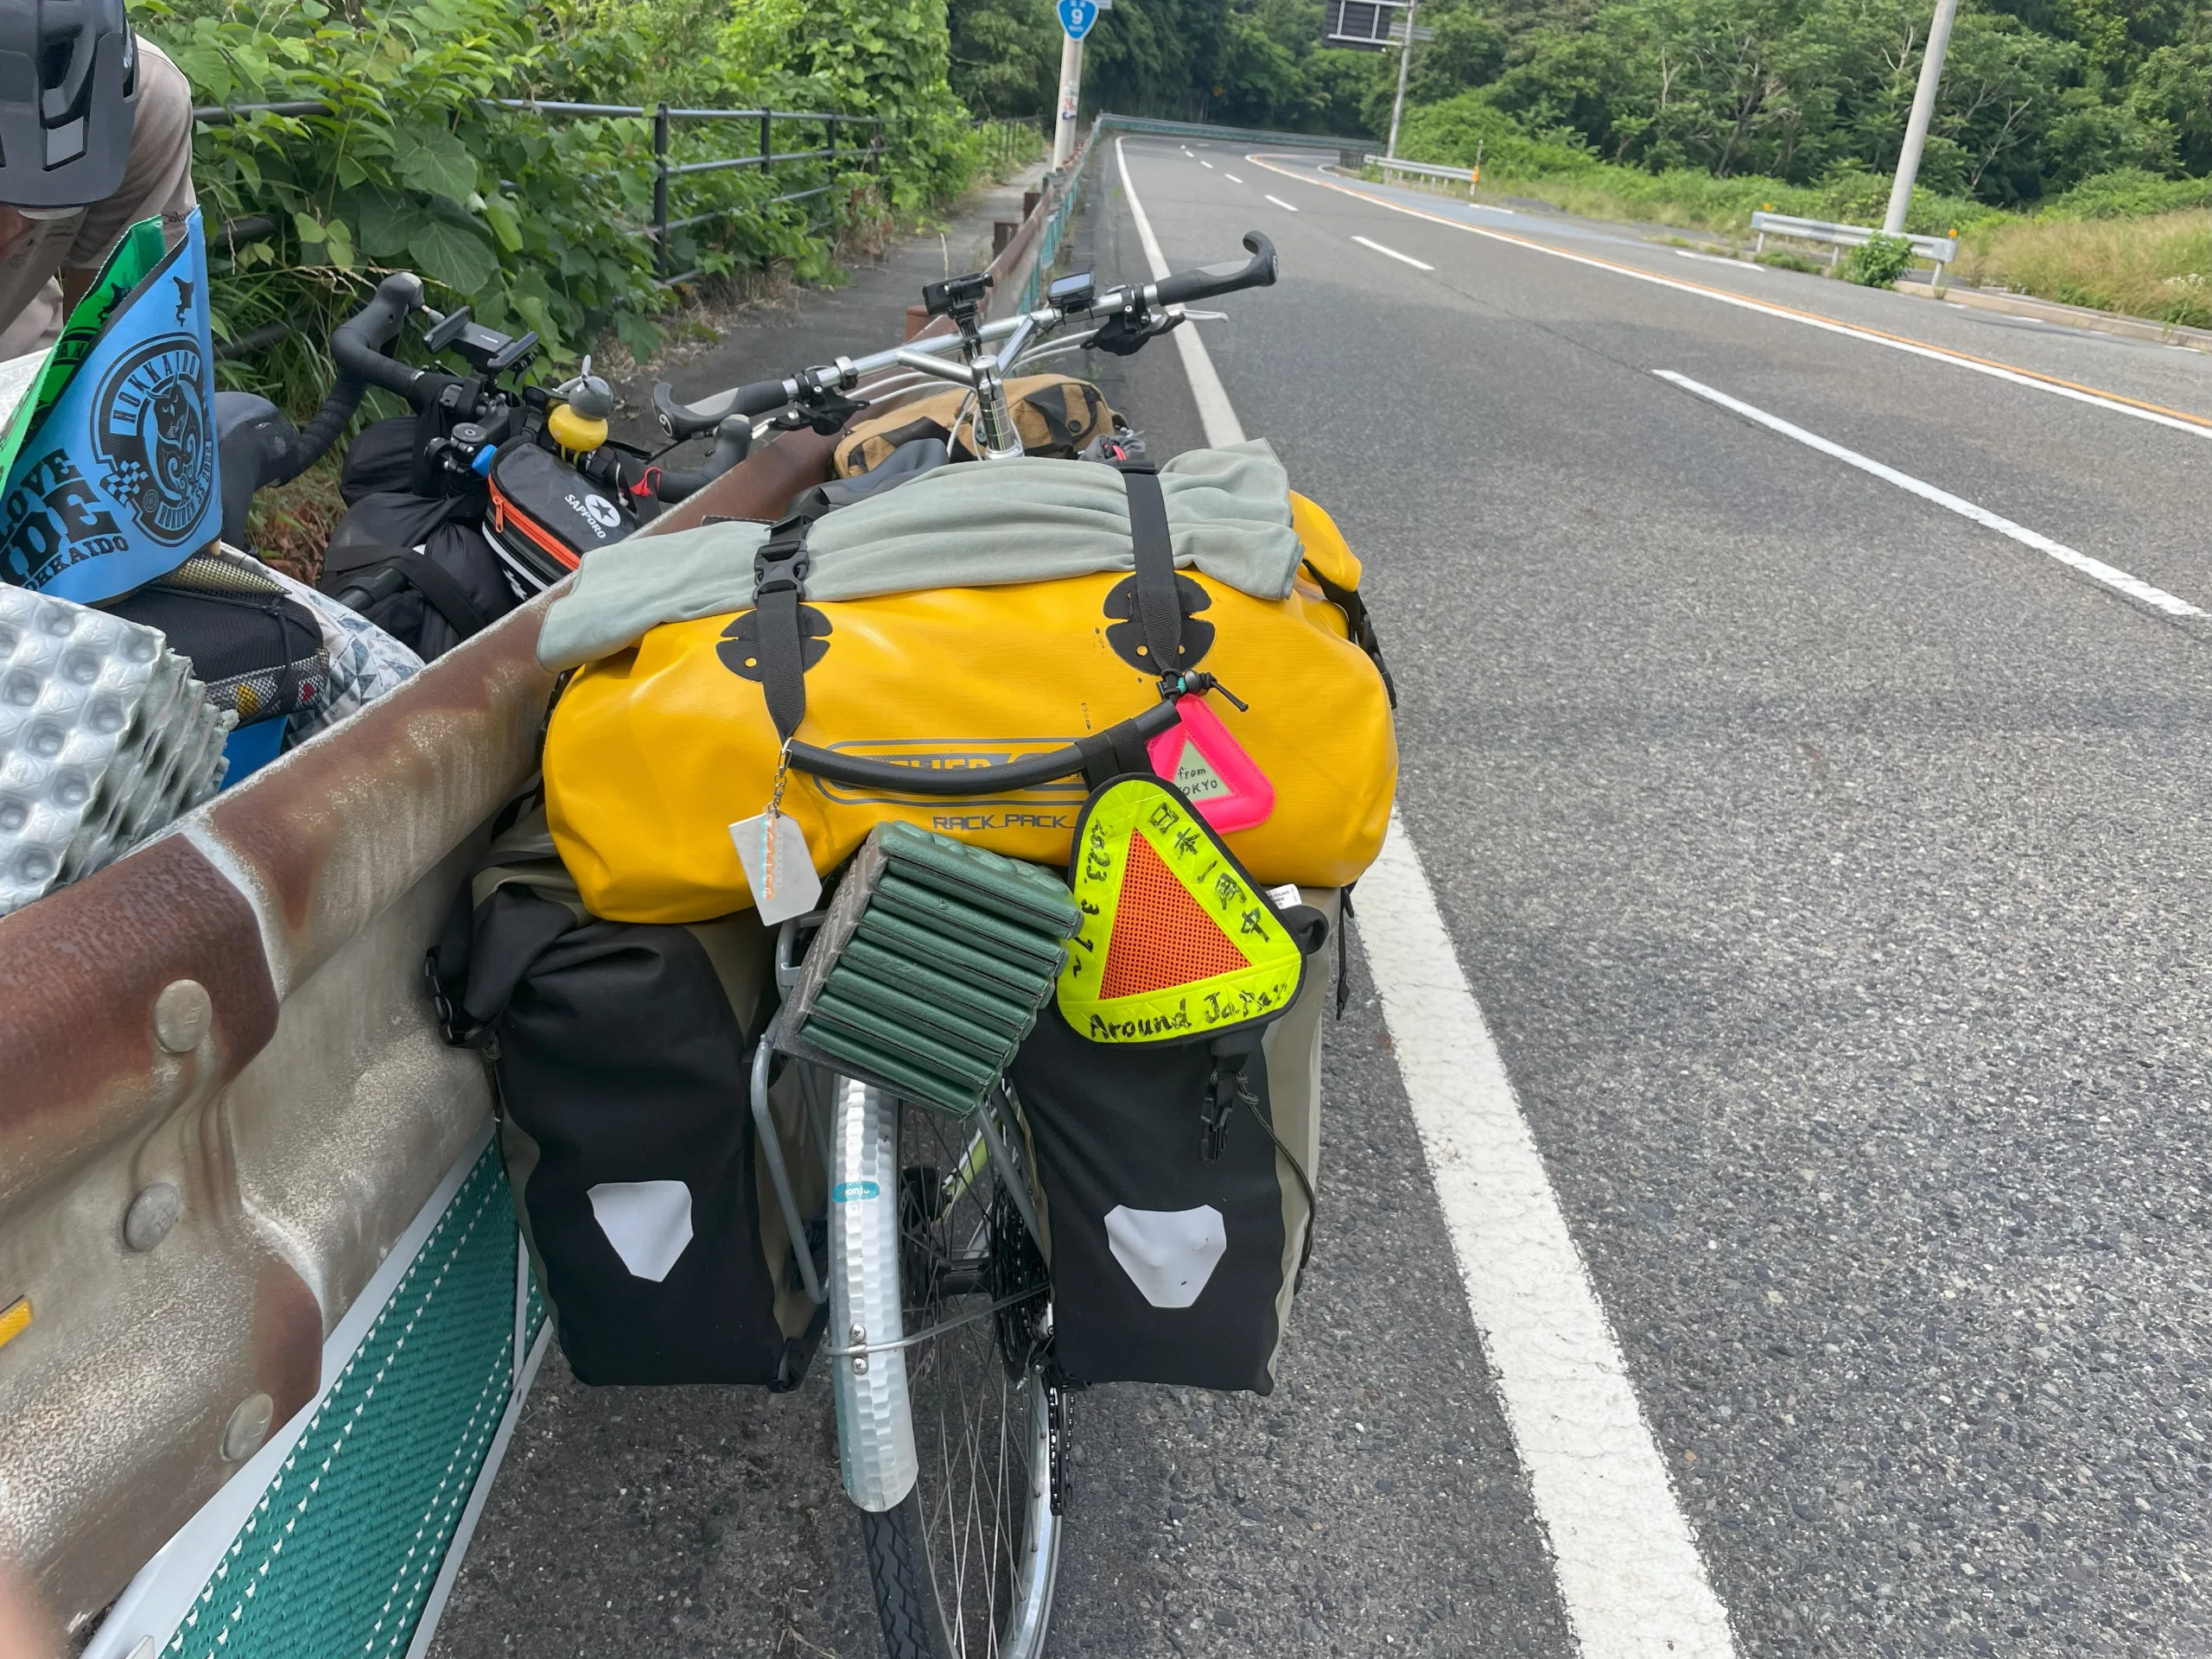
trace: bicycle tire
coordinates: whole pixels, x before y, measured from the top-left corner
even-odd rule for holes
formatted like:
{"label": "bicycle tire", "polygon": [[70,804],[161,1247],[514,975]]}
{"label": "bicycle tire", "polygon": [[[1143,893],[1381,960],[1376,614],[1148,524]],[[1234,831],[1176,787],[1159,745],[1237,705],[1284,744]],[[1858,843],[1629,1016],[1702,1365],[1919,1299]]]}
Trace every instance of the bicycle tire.
{"label": "bicycle tire", "polygon": [[[901,1296],[911,1332],[923,1332],[1030,1292],[1029,1298],[953,1328],[908,1351],[910,1396],[919,1465],[914,1488],[890,1510],[862,1513],[862,1530],[879,1618],[889,1659],[1036,1659],[1044,1648],[1058,1564],[1060,1528],[1052,1472],[1058,1408],[1046,1373],[1048,1325],[1042,1265],[1014,1204],[1002,1194],[997,1165],[977,1157],[974,1128],[921,1108],[901,1110]],[[929,1196],[948,1189],[961,1196],[938,1209]]]}

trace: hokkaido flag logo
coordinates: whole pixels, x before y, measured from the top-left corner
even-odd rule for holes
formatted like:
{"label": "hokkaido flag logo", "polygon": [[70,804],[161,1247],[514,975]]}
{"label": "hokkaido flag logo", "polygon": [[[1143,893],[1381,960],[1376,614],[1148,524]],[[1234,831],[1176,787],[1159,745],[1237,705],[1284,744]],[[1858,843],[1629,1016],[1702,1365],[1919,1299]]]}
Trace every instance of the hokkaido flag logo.
{"label": "hokkaido flag logo", "polygon": [[18,405],[0,439],[7,482],[0,500],[0,577],[82,603],[101,603],[162,575],[217,538],[220,522],[206,257],[196,210],[178,247],[163,251],[158,219],[143,221],[129,232],[35,374],[35,391]]}
{"label": "hokkaido flag logo", "polygon": [[1178,1042],[1209,1037],[1275,1018],[1289,1008],[1304,980],[1305,954],[1281,918],[1188,799],[1160,779],[1132,775],[1112,780],[1090,799],[1075,835],[1070,885],[1083,918],[1056,989],[1059,1009],[1073,1031],[1095,1041],[1114,1043]]}

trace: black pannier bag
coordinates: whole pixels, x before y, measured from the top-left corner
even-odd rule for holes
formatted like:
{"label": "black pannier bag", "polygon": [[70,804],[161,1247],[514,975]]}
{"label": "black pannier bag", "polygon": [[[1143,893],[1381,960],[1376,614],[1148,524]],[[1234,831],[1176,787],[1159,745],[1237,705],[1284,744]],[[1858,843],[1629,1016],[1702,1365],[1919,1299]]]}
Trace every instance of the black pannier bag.
{"label": "black pannier bag", "polygon": [[[1325,941],[1338,922],[1338,891],[1269,893],[1263,904],[1305,961],[1286,1007],[1222,1016],[1213,1033],[1166,1039],[1093,1041],[1069,1024],[1062,998],[1046,1007],[1009,1069],[1041,1179],[1058,1367],[1075,1382],[1141,1381],[1268,1394],[1310,1237],[1319,1147],[1319,1037],[1329,981]],[[1077,879],[1075,897],[1089,918],[1072,948],[1110,958],[1125,943],[1118,929],[1125,912],[1160,961],[1191,947],[1158,895],[1171,876],[1150,853],[1121,859],[1127,871],[1110,911]],[[1169,785],[1147,778],[1141,786],[1164,805],[1176,838],[1210,876],[1233,870],[1244,906],[1263,902],[1224,844]],[[1088,830],[1103,799],[1128,779],[1095,792],[1075,833],[1077,872],[1098,869]],[[1207,998],[1206,978],[1193,973],[1188,1004]],[[1085,942],[1095,926],[1109,937]]]}
{"label": "black pannier bag", "polygon": [[[752,912],[684,926],[613,923],[587,915],[556,855],[540,809],[495,840],[432,953],[429,970],[449,1039],[480,1046],[493,1069],[500,1107],[500,1145],[524,1239],[572,1371],[588,1384],[754,1383],[785,1389],[798,1382],[827,1319],[803,1290],[749,1106],[750,1050],[766,1013],[772,938]],[[802,1215],[820,1214],[826,1196],[818,1147],[804,1128],[794,1073],[771,1095],[772,1116]]]}

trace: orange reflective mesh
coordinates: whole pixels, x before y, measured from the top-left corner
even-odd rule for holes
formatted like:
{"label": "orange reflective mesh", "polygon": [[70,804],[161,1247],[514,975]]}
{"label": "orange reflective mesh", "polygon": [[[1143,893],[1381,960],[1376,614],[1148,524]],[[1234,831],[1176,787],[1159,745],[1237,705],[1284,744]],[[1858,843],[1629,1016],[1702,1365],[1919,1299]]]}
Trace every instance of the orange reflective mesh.
{"label": "orange reflective mesh", "polygon": [[1215,976],[1247,969],[1251,965],[1217,923],[1203,911],[1145,837],[1131,828],[1126,861],[1116,901],[1114,925],[1097,995],[1102,1000],[1158,991]]}

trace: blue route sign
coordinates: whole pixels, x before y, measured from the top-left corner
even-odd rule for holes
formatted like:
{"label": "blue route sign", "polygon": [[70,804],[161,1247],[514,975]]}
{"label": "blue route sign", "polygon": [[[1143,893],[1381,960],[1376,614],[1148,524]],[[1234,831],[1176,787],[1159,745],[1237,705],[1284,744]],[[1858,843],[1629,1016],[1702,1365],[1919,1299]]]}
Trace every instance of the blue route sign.
{"label": "blue route sign", "polygon": [[1079,41],[1086,36],[1096,22],[1101,9],[1096,0],[1058,0],[1058,12],[1065,32],[1070,38]]}

